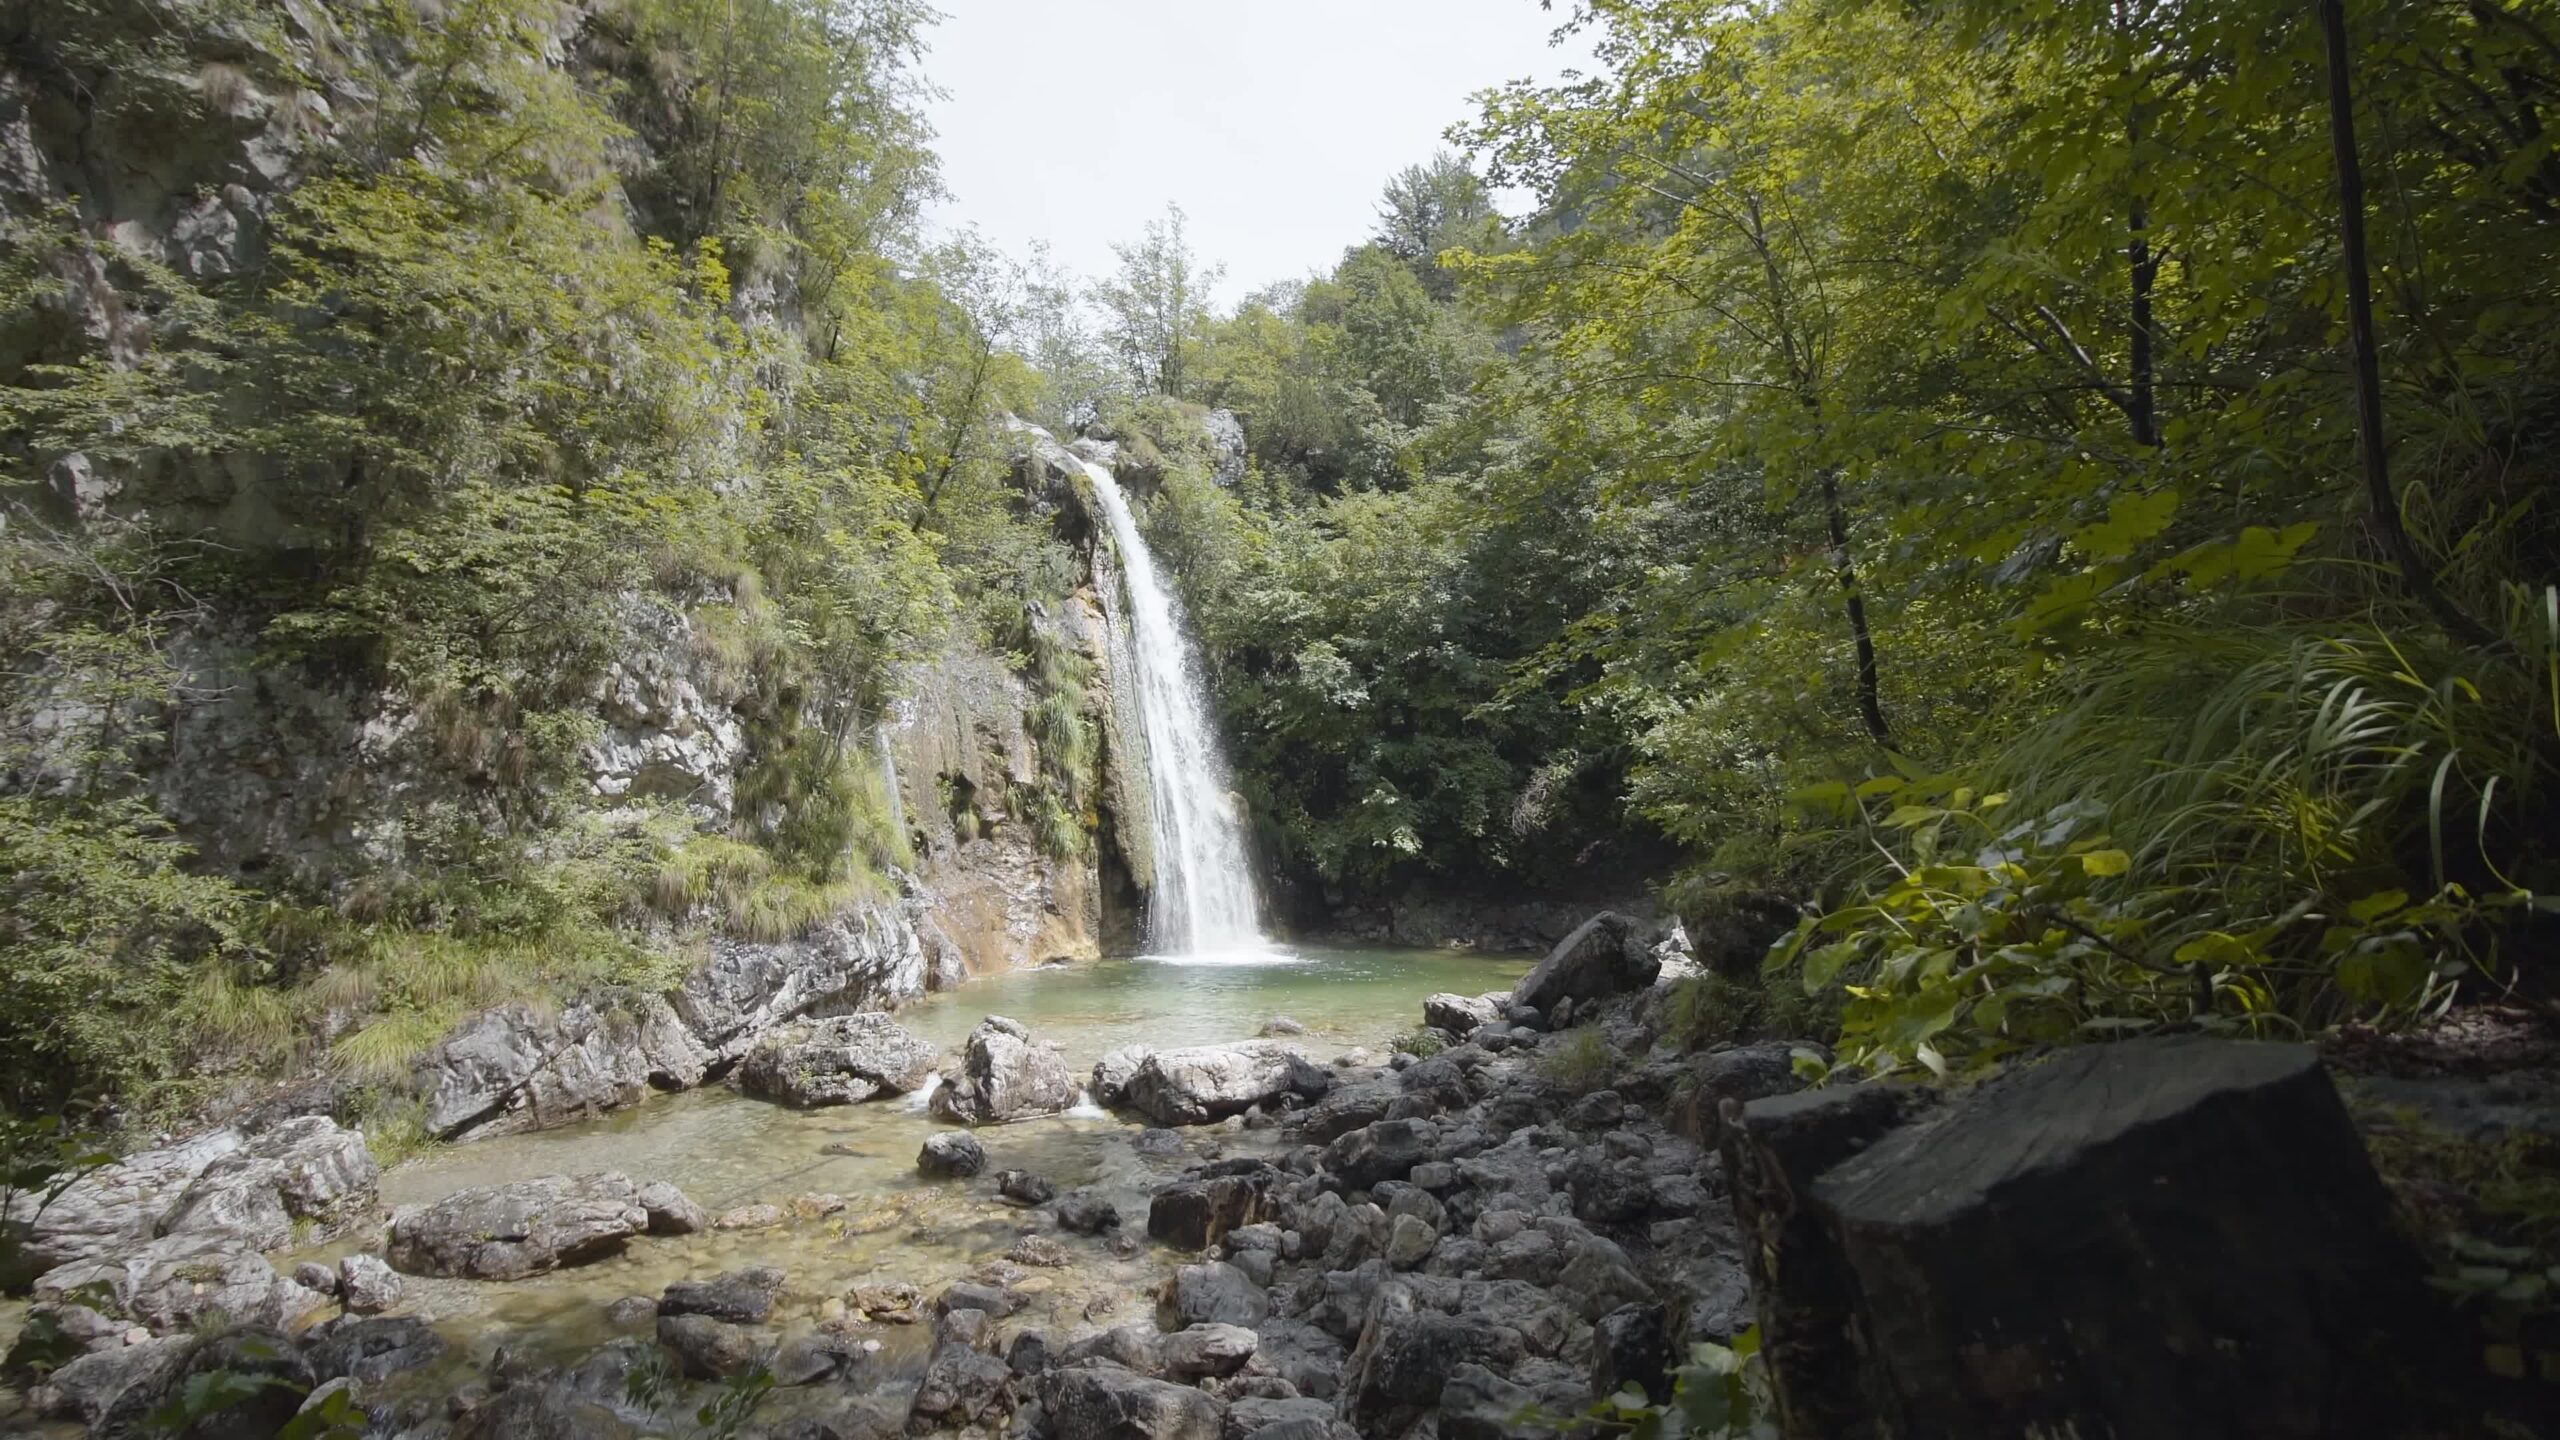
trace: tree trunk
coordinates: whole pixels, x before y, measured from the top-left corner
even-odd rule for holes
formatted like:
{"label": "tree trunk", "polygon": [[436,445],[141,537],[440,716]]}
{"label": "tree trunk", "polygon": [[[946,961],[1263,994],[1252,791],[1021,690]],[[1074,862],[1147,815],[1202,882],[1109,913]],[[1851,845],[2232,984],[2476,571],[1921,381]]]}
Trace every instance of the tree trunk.
{"label": "tree trunk", "polygon": [[2364,215],[2364,195],[2354,123],[2351,74],[2343,0],[2319,0],[2318,10],[2326,54],[2331,129],[2336,170],[2339,223],[2343,249],[2362,466],[2368,506],[2368,523],[2412,593],[2456,639],[2476,645],[2490,642],[2489,632],[2445,596],[2405,526],[2389,477]]}
{"label": "tree trunk", "polygon": [[1823,494],[1827,512],[1828,531],[1834,567],[1843,592],[1844,604],[1856,651],[1858,676],[1857,684],[1860,713],[1867,732],[1878,745],[1890,748],[1891,736],[1881,705],[1877,657],[1853,560],[1849,550],[1844,509],[1839,496],[1836,475],[1826,469],[1823,476]]}

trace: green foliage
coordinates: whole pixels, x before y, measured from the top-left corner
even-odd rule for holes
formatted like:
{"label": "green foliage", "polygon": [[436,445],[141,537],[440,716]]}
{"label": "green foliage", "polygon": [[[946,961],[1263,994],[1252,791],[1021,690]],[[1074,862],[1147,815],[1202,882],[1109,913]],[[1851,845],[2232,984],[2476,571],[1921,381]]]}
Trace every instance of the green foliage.
{"label": "green foliage", "polygon": [[1825,989],[1808,994],[1792,969],[1781,968],[1780,972],[1750,980],[1713,973],[1684,977],[1664,987],[1660,1012],[1663,1037],[1687,1051],[1758,1039],[1804,1040],[1830,1045],[1840,1030],[1837,994]]}
{"label": "green foliage", "polygon": [[1770,1440],[1779,1434],[1756,1325],[1736,1336],[1730,1347],[1703,1342],[1692,1345],[1686,1362],[1673,1369],[1673,1393],[1658,1405],[1633,1385],[1598,1402],[1588,1415],[1598,1434],[1627,1436],[1631,1440],[1671,1440],[1688,1436],[1698,1440]]}
{"label": "green foliage", "polygon": [[1542,1045],[1536,1054],[1539,1072],[1576,1093],[1587,1093],[1608,1087],[1621,1069],[1622,1058],[1598,1028],[1588,1025],[1569,1030]]}
{"label": "green foliage", "polygon": [[1401,1033],[1391,1039],[1388,1046],[1392,1052],[1411,1055],[1419,1059],[1427,1059],[1448,1048],[1449,1042],[1445,1032],[1429,1027],[1418,1027],[1413,1030]]}
{"label": "green foliage", "polygon": [[[915,65],[926,11],[898,0],[643,0],[570,14],[548,0],[334,1],[288,25],[260,6],[207,4],[138,24],[124,6],[48,6],[9,63],[116,116],[120,134],[233,123],[219,109],[253,87],[274,100],[301,147],[232,265],[177,267],[111,240],[81,202],[0,214],[0,445],[9,522],[0,528],[0,838],[16,924],[0,928],[0,982],[10,991],[0,1107],[23,1112],[93,1099],[135,1114],[183,1107],[235,1072],[320,1060],[385,1084],[474,1006],[672,983],[698,955],[704,926],[763,940],[797,934],[877,890],[906,853],[867,751],[895,675],[972,609],[1019,613],[1018,575],[1057,570],[1054,540],[1006,512],[991,444],[996,414],[1031,391],[998,301],[954,264],[902,265],[931,173]],[[254,636],[258,679],[380,697],[387,769],[404,800],[388,863],[211,876],[154,804],[167,715],[194,702],[193,647],[205,636]],[[584,772],[610,667],[675,639],[688,642],[749,733],[735,834],[697,836],[694,818],[591,795]],[[109,513],[68,516],[40,479],[60,460],[111,478]],[[87,310],[105,296],[119,319],[112,345]],[[322,107],[328,86],[375,103]]]}

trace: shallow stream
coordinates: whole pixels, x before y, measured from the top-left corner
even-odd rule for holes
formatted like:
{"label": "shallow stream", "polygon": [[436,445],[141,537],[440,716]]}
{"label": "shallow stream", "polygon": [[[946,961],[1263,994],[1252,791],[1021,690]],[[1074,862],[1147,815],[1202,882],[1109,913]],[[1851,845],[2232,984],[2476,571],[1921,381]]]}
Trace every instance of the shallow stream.
{"label": "shallow stream", "polygon": [[[838,1313],[830,1304],[856,1285],[912,1284],[929,1300],[945,1283],[996,1266],[1023,1235],[1043,1235],[1068,1249],[1065,1268],[1015,1267],[1003,1277],[1031,1300],[1032,1324],[1121,1323],[1151,1313],[1163,1261],[1140,1247],[1069,1235],[996,1195],[995,1171],[1032,1170],[1064,1189],[1095,1185],[1123,1211],[1126,1233],[1141,1237],[1151,1188],[1203,1156],[1276,1146],[1276,1132],[1213,1126],[1185,1132],[1181,1155],[1142,1157],[1131,1143],[1143,1127],[1092,1108],[977,1132],[988,1154],[987,1173],[965,1183],[924,1181],[913,1168],[922,1139],[941,1129],[917,1096],[806,1112],[747,1098],[716,1084],[581,1125],[463,1144],[432,1152],[383,1176],[385,1205],[424,1204],[462,1189],[554,1173],[618,1171],[637,1180],[669,1180],[714,1214],[768,1202],[794,1212],[782,1225],[637,1241],[616,1258],[514,1282],[408,1280],[407,1310],[432,1320],[456,1346],[455,1363],[437,1367],[447,1385],[503,1345],[529,1361],[567,1360],[622,1334],[648,1335],[646,1318],[616,1324],[605,1312],[620,1296],[654,1296],[669,1283],[748,1265],[778,1265],[790,1278],[774,1333],[801,1332]],[[1007,1014],[1060,1047],[1077,1075],[1118,1045],[1174,1046],[1248,1038],[1282,1014],[1306,1027],[1297,1039],[1321,1062],[1356,1046],[1384,1055],[1387,1039],[1419,1025],[1421,997],[1440,990],[1471,994],[1507,986],[1527,969],[1527,959],[1449,952],[1301,949],[1286,958],[1241,962],[1123,959],[1010,972],[927,998],[898,1013],[900,1023],[954,1052],[984,1014]],[[883,1344],[882,1363],[897,1371],[921,1361],[924,1325],[862,1327]],[[379,1245],[372,1231],[280,1262]]]}

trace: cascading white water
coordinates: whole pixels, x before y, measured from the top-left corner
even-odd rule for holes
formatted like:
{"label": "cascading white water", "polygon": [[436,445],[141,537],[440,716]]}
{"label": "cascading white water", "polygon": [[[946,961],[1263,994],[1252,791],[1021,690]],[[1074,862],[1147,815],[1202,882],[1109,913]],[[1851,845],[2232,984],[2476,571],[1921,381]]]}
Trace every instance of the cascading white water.
{"label": "cascading white water", "polygon": [[1166,587],[1115,477],[1103,467],[1082,461],[1115,539],[1128,593],[1134,678],[1151,800],[1154,885],[1149,918],[1149,944],[1161,954],[1243,957],[1268,954],[1240,824],[1230,797],[1229,780],[1197,679],[1195,657],[1176,602]]}

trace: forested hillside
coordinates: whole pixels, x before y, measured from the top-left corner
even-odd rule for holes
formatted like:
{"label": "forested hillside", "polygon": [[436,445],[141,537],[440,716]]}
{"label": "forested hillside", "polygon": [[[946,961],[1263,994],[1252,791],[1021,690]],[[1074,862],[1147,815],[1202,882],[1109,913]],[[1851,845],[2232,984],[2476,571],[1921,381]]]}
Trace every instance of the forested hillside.
{"label": "forested hillside", "polygon": [[[2544,996],[2560,641],[2553,537],[2555,156],[2546,126],[2560,72],[2560,16],[2530,4],[2359,8],[2332,70],[2320,16],[2293,6],[1603,4],[1580,14],[1607,68],[1599,79],[1490,93],[1458,156],[1407,171],[1381,199],[1379,229],[1326,277],[1197,321],[1180,391],[1242,415],[1256,467],[1233,501],[1186,511],[1202,608],[1258,813],[1277,851],[1339,895],[1441,879],[1488,894],[1664,865],[1672,904],[1711,927],[1771,890],[1821,908],[1793,970],[1816,992],[1851,983],[1849,1051],[1877,1063],[1975,1064],[2044,1041],[2200,1019],[2262,1033],[2431,1012],[2456,994]],[[2355,308],[2371,294],[2377,423],[2362,422]],[[1527,218],[1497,219],[1487,184],[1536,195]]]}
{"label": "forested hillside", "polygon": [[[2252,5],[1588,5],[1596,78],[1490,91],[1452,150],[1403,172],[1334,270],[1221,309],[1178,210],[1147,226],[1100,285],[918,231],[934,165],[918,111],[925,12],[899,4],[677,3],[188,8],[85,0],[30,16],[12,42],[13,105],[91,137],[9,220],[5,440],[17,480],[7,534],[13,1104],[152,1089],[212,1057],[296,1053],[317,1035],[386,1074],[472,1003],[682,968],[684,917],[780,935],[884,882],[904,847],[861,748],[899,665],[964,632],[1058,693],[1048,843],[1074,851],[1092,825],[1075,671],[1040,624],[1074,585],[1055,535],[1003,489],[1005,411],[1114,440],[1203,631],[1262,856],[1303,924],[1408,895],[1658,893],[1746,955],[1801,901],[1817,913],[1770,996],[1737,979],[1719,1005],[1829,1026],[1792,995],[1852,985],[1846,1053],[1872,1064],[1972,1064],[2051,1039],[2202,1019],[2264,1031],[2426,1013],[2461,989],[2535,997],[2560,649],[2546,487],[2553,456],[2555,23],[2536,6],[2427,4],[2339,16]],[[401,696],[404,810],[362,874],[342,854],[242,872],[175,844],[157,780],[189,655],[223,644],[252,675],[361,676]],[[698,628],[751,735],[734,826],[596,817],[574,774],[604,662],[665,614]],[[258,136],[255,184],[134,199],[151,171],[81,170],[100,154],[186,132]],[[85,179],[164,219],[149,243],[86,218]],[[1203,406],[1241,418],[1247,466],[1221,475]]]}
{"label": "forested hillside", "polygon": [[[386,1080],[472,1007],[682,973],[709,932],[779,939],[892,882],[907,853],[881,794],[870,740],[897,668],[953,634],[1019,653],[1028,610],[1067,585],[1055,538],[1005,508],[991,435],[1037,382],[964,311],[973,254],[923,243],[915,219],[936,182],[919,105],[920,6],[762,0],[569,6],[542,0],[177,5],[85,0],[16,10],[6,100],[20,148],[0,269],[0,444],[11,482],[0,546],[0,645],[10,674],[0,838],[8,901],[0,1103],[29,1114],[76,1102],[185,1104],[225,1072],[331,1060]],[[732,825],[705,824],[683,794],[607,810],[579,758],[606,738],[600,676],[669,637],[743,747]],[[304,729],[361,733],[365,760],[274,760]],[[238,177],[169,194],[170,176]]]}

